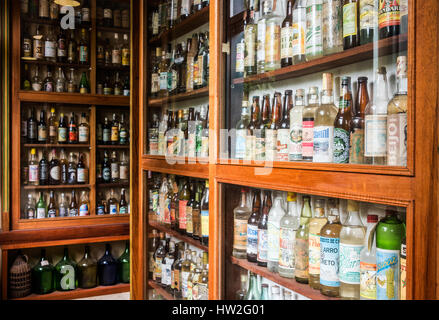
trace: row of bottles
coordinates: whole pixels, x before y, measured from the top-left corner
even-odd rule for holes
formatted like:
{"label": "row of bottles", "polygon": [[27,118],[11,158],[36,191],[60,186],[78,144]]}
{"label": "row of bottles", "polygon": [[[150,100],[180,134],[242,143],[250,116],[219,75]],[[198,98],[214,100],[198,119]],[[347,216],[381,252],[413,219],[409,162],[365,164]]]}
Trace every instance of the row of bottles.
{"label": "row of bottles", "polygon": [[366,164],[400,166],[407,166],[407,60],[404,55],[397,58],[397,91],[389,101],[386,67],[380,67],[376,75],[374,100],[370,102],[368,91],[368,77],[358,77],[358,91],[354,102],[351,86],[351,78],[347,76],[341,77],[340,96],[337,109],[333,96],[333,74],[324,72],[321,96],[318,87],[309,87],[306,102],[304,89],[297,89],[293,100],[293,90],[285,90],[282,108],[282,97],[280,92],[276,92],[270,104],[270,94],[264,94],[261,111],[259,96],[254,96],[250,114],[247,101],[243,101],[241,118],[236,127],[235,158],[249,160],[282,161],[304,161],[334,163]]}
{"label": "row of bottles", "polygon": [[308,61],[355,47],[364,44],[407,32],[407,1],[398,1],[332,0],[275,0],[263,1],[259,6],[257,1],[250,1],[244,14],[244,32],[241,40],[236,46],[236,73],[246,76],[272,71],[284,67]]}
{"label": "row of bottles", "polygon": [[23,164],[22,171],[22,180],[24,185],[34,186],[57,185],[66,185],[87,184],[89,180],[89,171],[86,162],[85,154],[81,153],[77,154],[70,151],[68,160],[66,159],[66,155],[64,149],[61,149],[58,160],[56,149],[52,149],[51,153],[50,162],[46,154],[46,150],[42,150],[41,154],[42,154],[41,158],[38,162],[36,148],[31,148],[30,155],[28,162]]}
{"label": "row of bottles", "polygon": [[124,150],[120,155],[120,159],[117,151],[113,150],[111,153],[111,158],[109,158],[109,154],[106,149],[104,152],[104,157],[102,163],[98,163],[96,169],[97,170],[96,177],[98,183],[129,183],[129,159],[126,155]]}
{"label": "row of bottles", "polygon": [[110,194],[108,200],[105,200],[105,195],[101,192],[98,193],[97,203],[96,210],[96,215],[103,215],[110,214],[108,215],[123,214],[130,214],[130,205],[126,199],[126,189],[122,188],[120,195],[120,199],[119,201],[116,199],[114,189],[110,189]]}
{"label": "row of bottles", "polygon": [[161,97],[165,97],[180,93],[190,92],[207,86],[209,82],[209,33],[208,31],[194,34],[184,42],[178,43],[173,49],[170,43],[168,46],[167,51],[159,47],[152,51],[151,56],[151,83],[150,94],[152,98]]}
{"label": "row of bottles", "polygon": [[252,206],[247,199],[247,190],[242,188],[240,205],[234,209],[234,225],[233,256],[240,259],[246,259],[286,278],[291,278],[301,283],[308,283],[314,289],[319,290],[324,295],[349,299],[375,299],[395,300],[405,296],[405,282],[400,253],[405,235],[405,226],[391,207],[386,210],[386,216],[378,222],[378,215],[368,214],[368,226],[367,233],[360,217],[360,204],[355,201],[347,200],[347,217],[343,223],[340,220],[340,206],[337,199],[316,198],[312,210],[310,196],[302,196],[302,207],[299,211],[296,194],[288,191],[286,204],[285,194],[278,192],[264,191],[263,203],[260,190],[254,191]]}
{"label": "row of bottles", "polygon": [[209,180],[201,181],[185,177],[176,177],[175,175],[155,174],[150,173],[148,179],[150,219],[157,221],[182,234],[200,241],[202,244],[207,246],[209,241]]}
{"label": "row of bottles", "polygon": [[97,25],[105,27],[125,28],[126,29],[130,28],[130,8],[129,3],[111,1],[105,0],[107,1],[98,1],[96,10],[97,20]]}
{"label": "row of bottles", "polygon": [[179,23],[183,21],[190,16],[201,10],[203,8],[209,6],[209,0],[161,0],[156,8],[151,9],[152,13],[149,17],[149,31],[152,36],[156,36],[174,27]]}
{"label": "row of bottles", "polygon": [[115,113],[113,113],[111,122],[107,116],[104,117],[104,122],[97,122],[97,144],[102,145],[128,145],[130,140],[129,133],[129,125],[126,121],[126,117],[124,113],[120,113],[120,121],[118,120],[119,116]]}
{"label": "row of bottles", "polygon": [[[46,254],[46,249],[41,249],[41,255],[37,263],[31,269],[27,262],[28,258],[19,252],[9,272],[9,291],[12,296],[13,291],[19,289],[28,294],[32,293],[40,295],[44,294],[48,294],[54,291],[70,291],[78,288],[85,289],[90,289],[99,286],[110,286],[119,283],[130,283],[130,259],[129,242],[126,242],[126,247],[121,256],[117,260],[112,256],[110,244],[106,244],[105,252],[101,258],[96,261],[90,253],[90,246],[86,244],[83,258],[78,263],[70,257],[68,247],[64,247],[64,253],[60,261],[54,266]],[[27,266],[27,271],[17,276],[27,279],[31,278],[31,281],[22,281],[21,284],[25,283],[25,288],[16,288],[15,286],[18,281],[13,269],[16,264],[24,262]]]}
{"label": "row of bottles", "polygon": [[208,157],[209,153],[209,109],[208,105],[203,105],[200,110],[195,112],[195,108],[180,109],[177,111],[166,110],[160,121],[157,113],[152,114],[152,120],[149,124],[148,132],[149,152],[152,155],[168,155],[192,157]]}
{"label": "row of bottles", "polygon": [[161,232],[159,234],[153,228],[152,236],[149,240],[149,277],[160,285],[177,299],[188,300],[208,300],[208,257],[207,252],[200,252],[198,255],[196,251],[191,251],[188,245],[183,242],[174,242],[168,235]]}
{"label": "row of bottles", "polygon": [[125,75],[124,80],[122,80],[119,72],[115,73],[114,77],[115,78],[111,77],[112,72],[106,72],[104,78],[99,78],[97,82],[97,88],[96,93],[99,94],[107,95],[126,96],[130,96],[130,84],[129,75]]}
{"label": "row of bottles", "polygon": [[98,65],[105,66],[115,66],[130,67],[130,47],[129,38],[128,34],[123,34],[123,38],[121,43],[120,37],[118,33],[114,33],[114,40],[111,45],[109,38],[105,38],[105,42],[101,32],[98,32],[97,37],[97,49],[96,58]]}
{"label": "row of bottles", "polygon": [[50,113],[48,113],[49,109],[48,105],[46,103],[40,110],[40,116],[38,122],[35,113],[35,107],[30,107],[30,116],[26,119],[24,114],[22,119],[21,134],[27,143],[32,144],[38,143],[43,144],[88,144],[90,136],[90,129],[86,113],[82,111],[79,123],[74,111],[70,115],[70,121],[68,116],[61,112],[58,119],[54,106],[50,108]]}

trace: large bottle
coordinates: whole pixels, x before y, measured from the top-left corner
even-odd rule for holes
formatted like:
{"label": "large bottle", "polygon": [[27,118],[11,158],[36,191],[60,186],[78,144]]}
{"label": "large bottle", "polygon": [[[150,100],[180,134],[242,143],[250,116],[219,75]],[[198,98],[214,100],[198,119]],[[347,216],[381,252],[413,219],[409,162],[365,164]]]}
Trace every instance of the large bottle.
{"label": "large bottle", "polygon": [[46,294],[51,293],[54,289],[54,280],[53,282],[54,274],[54,268],[51,264],[46,257],[46,249],[41,249],[41,256],[38,262],[32,269],[32,291],[37,294]]}
{"label": "large bottle", "polygon": [[267,19],[266,15],[268,8],[268,2],[264,2],[260,6],[260,11],[258,12],[257,27],[257,48],[256,57],[257,69],[257,73],[260,74],[265,72],[265,53],[266,23]]}
{"label": "large bottle", "polygon": [[285,212],[283,208],[284,204],[282,193],[278,192],[274,192],[274,205],[270,210],[267,222],[268,240],[268,258],[267,267],[269,271],[276,273],[278,272],[279,254],[279,250],[280,236],[279,238],[280,221],[285,214]]}
{"label": "large bottle", "polygon": [[339,296],[339,289],[340,285],[339,276],[339,255],[340,233],[342,226],[340,222],[336,199],[328,199],[329,207],[328,221],[325,226],[321,229],[320,234],[320,292],[324,295],[335,297]]}
{"label": "large bottle", "polygon": [[294,253],[294,249],[296,234],[296,232],[299,226],[299,219],[297,209],[297,197],[296,193],[288,192],[287,197],[287,211],[280,221],[279,240],[279,262],[278,271],[280,276],[288,278],[294,278],[294,270],[295,266]]}
{"label": "large bottle", "polygon": [[392,210],[387,210],[385,218],[379,222],[376,231],[376,244],[377,248],[376,253],[377,275],[376,274],[377,292],[377,300],[400,300],[400,254],[402,239],[405,233],[405,225],[396,217],[396,212]]}
{"label": "large bottle", "polygon": [[97,286],[97,264],[95,260],[90,256],[90,248],[87,244],[85,247],[85,252],[83,257],[77,266],[78,270],[78,287],[85,289],[92,288]]}
{"label": "large bottle", "polygon": [[364,122],[365,110],[369,102],[369,98],[368,94],[367,85],[368,77],[358,77],[358,87],[356,99],[355,103],[353,107],[352,119],[350,125],[350,148],[349,163],[354,164],[361,164],[365,163],[364,156]]}
{"label": "large bottle", "polygon": [[201,189],[199,185],[197,185],[195,193],[195,200],[193,204],[192,214],[193,226],[193,233],[192,237],[197,240],[200,240],[201,236],[201,205],[200,201],[201,195]]}
{"label": "large bottle", "polygon": [[117,261],[113,257],[111,253],[111,246],[107,243],[105,248],[105,252],[103,256],[99,259],[98,264],[98,269],[99,285],[108,286],[116,284],[117,280]]}
{"label": "large bottle", "polygon": [[322,18],[322,0],[306,0],[306,23],[307,27],[306,32],[306,59],[309,61],[323,56],[323,50],[322,27],[323,23]]}
{"label": "large bottle", "polygon": [[325,212],[325,199],[318,199],[315,201],[314,216],[310,221],[309,228],[309,283],[312,288],[317,290],[320,289],[320,269],[321,263],[320,258],[320,242],[321,230],[328,220],[327,220]]}
{"label": "large bottle", "polygon": [[296,233],[295,250],[295,281],[302,283],[308,283],[309,279],[309,223],[312,215],[309,196],[304,196],[303,201],[301,214],[300,221],[300,225]]}
{"label": "large bottle", "polygon": [[258,266],[267,267],[268,254],[267,249],[268,251],[268,244],[267,225],[268,215],[272,204],[271,191],[265,191],[265,194],[262,211],[262,214],[259,220],[258,227],[258,245],[257,262]]}
{"label": "large bottle", "polygon": [[367,215],[367,228],[365,240],[363,249],[360,253],[360,300],[376,300],[376,267],[377,269],[376,260],[376,244],[375,227],[378,221],[378,215]]}
{"label": "large bottle", "polygon": [[118,263],[118,281],[122,283],[130,283],[130,253],[129,248],[130,246],[128,240],[126,243],[126,247],[124,251],[117,261]]}
{"label": "large bottle", "polygon": [[260,215],[261,205],[261,195],[259,190],[254,192],[253,198],[252,211],[247,224],[247,260],[251,262],[257,262],[258,240],[258,224]]}
{"label": "large bottle", "polygon": [[337,114],[334,125],[334,132],[333,159],[334,163],[349,163],[349,157],[350,137],[352,114],[352,104],[353,106],[352,96],[350,88],[350,77],[343,77],[341,81],[341,89],[338,114]]}
{"label": "large bottle", "polygon": [[234,210],[234,235],[233,250],[232,255],[237,258],[242,259],[246,259],[247,255],[247,225],[249,217],[251,213],[251,209],[247,203],[247,191],[244,187],[241,190],[241,200],[239,205]]}
{"label": "large bottle", "polygon": [[340,256],[339,267],[340,289],[340,297],[343,299],[353,299],[358,300],[360,297],[360,253],[363,247],[365,234],[365,229],[361,221],[359,213],[359,203],[348,199],[348,216],[340,231]]}
{"label": "large bottle", "polygon": [[63,258],[59,261],[55,267],[55,286],[58,291],[67,291],[76,289],[77,285],[77,266],[75,262],[70,259],[67,246],[66,248],[65,246]]}

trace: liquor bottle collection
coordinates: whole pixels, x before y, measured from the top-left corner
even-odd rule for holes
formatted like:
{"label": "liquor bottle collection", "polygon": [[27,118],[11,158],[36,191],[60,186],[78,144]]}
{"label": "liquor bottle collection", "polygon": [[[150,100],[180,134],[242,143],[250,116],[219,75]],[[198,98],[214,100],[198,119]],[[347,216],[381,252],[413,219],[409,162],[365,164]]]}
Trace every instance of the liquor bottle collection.
{"label": "liquor bottle collection", "polygon": [[360,217],[360,203],[351,200],[347,200],[347,217],[343,223],[340,219],[340,212],[343,208],[337,199],[325,199],[317,197],[311,206],[311,196],[303,195],[301,209],[299,208],[296,193],[288,192],[286,202],[284,193],[264,190],[263,195],[259,189],[253,192],[252,205],[248,200],[248,189],[242,188],[240,205],[234,209],[234,225],[233,256],[240,259],[245,259],[278,274],[282,277],[294,279],[298,282],[308,284],[315,290],[320,290],[321,294],[344,299],[397,300],[405,297],[405,256],[400,252],[405,252],[405,224],[401,221],[397,212],[391,207],[387,208],[385,217],[378,221],[378,215],[368,213],[366,230]]}
{"label": "liquor bottle collection", "polygon": [[209,187],[208,180],[202,181],[193,178],[183,177],[176,177],[175,175],[151,174],[148,179],[149,189],[149,203],[150,219],[164,225],[185,235],[200,241],[202,244],[207,246],[209,241]]}
{"label": "liquor bottle collection", "polygon": [[129,145],[130,140],[129,133],[129,124],[127,121],[129,117],[126,116],[126,114],[122,113],[119,115],[113,112],[111,120],[109,116],[104,116],[103,121],[97,122],[97,145]]}
{"label": "liquor bottle collection", "polygon": [[148,132],[149,148],[150,155],[168,155],[192,157],[200,157],[207,158],[209,155],[209,105],[204,105],[199,108],[199,111],[192,107],[174,111],[166,110],[160,121],[157,113],[152,115],[152,120],[149,124]]}
{"label": "liquor bottle collection", "polygon": [[248,76],[262,73],[297,64],[353,48],[354,47],[407,32],[408,20],[407,0],[399,1],[335,0],[289,0],[285,1],[275,0],[271,1],[246,1],[247,9],[244,13],[244,33],[236,48],[236,73],[242,76]]}
{"label": "liquor bottle collection", "polygon": [[[29,279],[32,281],[22,281],[20,288],[22,297],[32,293],[40,295],[47,294],[57,291],[70,291],[78,288],[85,289],[90,289],[99,286],[111,286],[120,283],[130,283],[130,261],[129,242],[126,242],[125,250],[119,258],[115,259],[112,254],[111,245],[107,243],[105,247],[105,252],[98,261],[92,257],[89,244],[85,246],[83,258],[77,262],[69,255],[68,247],[64,247],[64,253],[60,261],[55,265],[52,264],[52,259],[46,255],[46,249],[41,249],[41,255],[37,262],[32,268],[28,267],[29,271],[18,275],[13,273],[13,266],[9,272],[9,289],[11,293],[15,288],[15,281],[20,282],[16,277]],[[23,255],[19,251],[16,261],[20,259],[24,260]]]}
{"label": "liquor bottle collection", "polygon": [[282,107],[282,94],[276,91],[271,102],[269,93],[263,96],[261,109],[259,96],[252,96],[251,112],[248,108],[248,102],[243,100],[241,118],[236,127],[235,158],[248,160],[271,161],[299,161],[403,166],[407,166],[407,56],[398,56],[396,76],[397,84],[397,91],[389,101],[386,67],[380,67],[376,74],[374,99],[369,101],[368,86],[368,78],[363,76],[358,77],[358,89],[354,103],[350,77],[346,76],[341,77],[340,96],[337,109],[333,96],[333,73],[324,73],[321,95],[317,86],[309,87],[306,100],[305,89],[297,89],[293,100],[293,90],[285,90]]}
{"label": "liquor bottle collection", "polygon": [[176,242],[162,232],[158,233],[156,229],[152,229],[152,236],[149,241],[149,278],[161,285],[167,291],[173,295],[175,299],[190,300],[208,300],[208,281],[209,273],[208,256],[207,252],[203,252],[191,251],[188,245],[183,242]]}

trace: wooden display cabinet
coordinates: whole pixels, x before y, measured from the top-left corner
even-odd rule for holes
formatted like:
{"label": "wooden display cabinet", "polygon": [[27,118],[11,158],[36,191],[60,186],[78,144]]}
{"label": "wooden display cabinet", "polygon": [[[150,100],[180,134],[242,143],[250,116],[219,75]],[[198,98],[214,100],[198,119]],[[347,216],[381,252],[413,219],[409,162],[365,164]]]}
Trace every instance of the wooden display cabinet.
{"label": "wooden display cabinet", "polygon": [[[155,287],[147,279],[146,249],[148,229],[147,170],[166,173],[209,178],[210,196],[209,276],[209,299],[223,299],[229,297],[239,279],[229,275],[227,270],[231,265],[263,273],[251,264],[234,260],[226,249],[233,241],[228,231],[231,227],[225,216],[231,212],[227,200],[232,195],[226,184],[294,192],[403,207],[406,211],[407,237],[407,299],[435,299],[439,297],[435,280],[438,276],[437,269],[437,196],[437,170],[437,122],[432,120],[437,118],[438,80],[438,3],[432,0],[422,1],[408,0],[409,19],[408,34],[382,40],[308,62],[259,75],[243,78],[233,76],[231,67],[235,44],[231,39],[242,31],[242,21],[243,1],[234,1],[235,8],[242,6],[230,17],[229,1],[210,0],[209,18],[210,50],[209,106],[210,148],[208,165],[183,163],[169,164],[164,157],[147,155],[147,130],[151,107],[165,106],[173,100],[179,101],[180,97],[168,99],[148,99],[148,90],[150,86],[148,53],[152,50],[151,44],[160,42],[160,38],[147,40],[148,4],[140,4],[141,13],[143,59],[141,60],[140,75],[143,90],[139,93],[140,116],[138,149],[144,151],[139,155],[139,210],[132,217],[136,222],[132,228],[133,263],[136,280],[133,284],[132,294],[134,299],[146,299],[148,286]],[[407,166],[403,167],[293,162],[273,162],[267,175],[256,175],[257,169],[264,169],[264,164],[233,159],[220,155],[220,129],[231,129],[237,121],[236,111],[241,104],[242,96],[233,95],[230,88],[269,84],[275,87],[279,82],[291,79],[300,80],[305,76],[314,76],[336,68],[345,71],[373,58],[384,57],[400,51],[406,52],[408,62]],[[309,287],[297,288],[302,294],[314,299],[322,299],[309,291]],[[286,284],[285,280],[275,276],[271,280]]]}

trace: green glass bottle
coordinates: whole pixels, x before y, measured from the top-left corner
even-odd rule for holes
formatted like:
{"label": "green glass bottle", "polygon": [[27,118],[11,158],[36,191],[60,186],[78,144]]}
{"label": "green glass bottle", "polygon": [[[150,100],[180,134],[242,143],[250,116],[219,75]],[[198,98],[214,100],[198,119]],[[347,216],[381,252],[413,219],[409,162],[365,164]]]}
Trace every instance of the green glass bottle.
{"label": "green glass bottle", "polygon": [[129,245],[129,241],[127,241],[125,250],[122,255],[118,258],[118,274],[119,282],[124,283],[129,283],[130,281],[130,258]]}
{"label": "green glass bottle", "polygon": [[53,278],[54,268],[46,258],[46,250],[41,248],[41,256],[39,261],[32,269],[32,291],[37,294],[47,294],[52,292],[54,288],[53,285]]}
{"label": "green glass bottle", "polygon": [[257,276],[252,272],[250,272],[250,280],[249,287],[247,293],[245,297],[245,300],[260,300],[261,298],[261,293],[258,286]]}
{"label": "green glass bottle", "polygon": [[58,263],[55,267],[55,284],[56,290],[61,291],[68,291],[73,290],[77,287],[76,281],[77,283],[76,274],[76,263],[70,259],[68,252],[68,248],[66,246],[64,249],[64,253],[63,257]]}
{"label": "green glass bottle", "polygon": [[261,285],[262,291],[261,295],[260,300],[269,300],[268,288],[268,284],[265,283]]}
{"label": "green glass bottle", "polygon": [[37,219],[43,219],[47,217],[47,208],[45,200],[42,192],[40,192],[40,196],[39,200],[37,204]]}
{"label": "green glass bottle", "polygon": [[90,247],[85,245],[85,251],[84,256],[77,266],[78,270],[78,287],[85,289],[92,288],[97,286],[97,263],[90,255]]}
{"label": "green glass bottle", "polygon": [[87,73],[83,72],[81,78],[79,87],[80,89],[80,93],[82,94],[86,94],[90,92],[90,89],[86,74]]}

